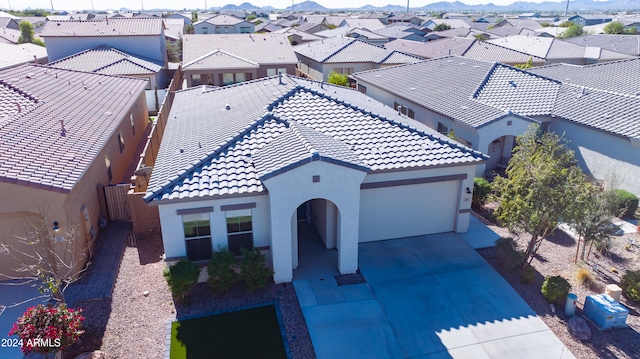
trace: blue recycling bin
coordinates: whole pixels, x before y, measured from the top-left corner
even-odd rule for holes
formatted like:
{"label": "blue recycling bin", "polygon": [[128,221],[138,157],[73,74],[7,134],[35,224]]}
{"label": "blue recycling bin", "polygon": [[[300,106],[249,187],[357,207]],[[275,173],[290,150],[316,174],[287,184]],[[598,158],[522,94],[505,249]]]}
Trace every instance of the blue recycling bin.
{"label": "blue recycling bin", "polygon": [[600,294],[596,295],[590,295],[586,297],[584,308],[584,313],[601,329],[609,329],[619,327],[626,327],[626,321],[629,311],[617,301],[611,297],[605,294]]}

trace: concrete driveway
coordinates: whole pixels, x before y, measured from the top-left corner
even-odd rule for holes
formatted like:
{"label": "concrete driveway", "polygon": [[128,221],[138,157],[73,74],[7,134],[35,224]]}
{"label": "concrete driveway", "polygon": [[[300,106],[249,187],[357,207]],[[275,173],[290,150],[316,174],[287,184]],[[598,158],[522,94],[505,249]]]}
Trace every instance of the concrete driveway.
{"label": "concrete driveway", "polygon": [[359,244],[360,268],[368,284],[338,286],[332,276],[293,281],[318,358],[498,358],[502,359],[575,358],[517,293],[474,249],[455,233],[442,234]]}

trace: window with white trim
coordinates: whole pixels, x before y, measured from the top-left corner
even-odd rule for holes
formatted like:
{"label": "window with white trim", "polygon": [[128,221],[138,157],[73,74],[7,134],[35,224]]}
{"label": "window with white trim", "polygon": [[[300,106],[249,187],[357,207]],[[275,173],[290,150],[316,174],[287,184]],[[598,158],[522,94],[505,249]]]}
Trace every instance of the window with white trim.
{"label": "window with white trim", "polygon": [[183,227],[185,242],[187,258],[192,261],[209,260],[212,256],[212,252],[211,233],[209,213],[199,213],[195,214],[188,214],[182,215]]}
{"label": "window with white trim", "polygon": [[236,210],[226,211],[226,217],[228,241],[228,249],[238,255],[242,254],[240,248],[252,249],[254,245],[253,244],[252,219],[252,209],[243,209],[241,210]]}

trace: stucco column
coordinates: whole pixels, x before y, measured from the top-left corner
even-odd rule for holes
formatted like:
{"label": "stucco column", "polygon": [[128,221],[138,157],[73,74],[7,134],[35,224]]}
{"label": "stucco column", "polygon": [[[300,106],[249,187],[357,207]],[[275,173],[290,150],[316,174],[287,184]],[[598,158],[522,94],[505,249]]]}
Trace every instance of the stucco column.
{"label": "stucco column", "polygon": [[271,248],[273,261],[274,279],[275,283],[291,282],[293,277],[292,264],[291,212],[278,210],[278,203],[273,203],[276,201],[271,201]]}
{"label": "stucco column", "polygon": [[343,201],[338,207],[340,211],[340,215],[338,218],[338,237],[337,241],[338,251],[338,268],[341,274],[348,274],[355,273],[358,267],[359,212],[360,200],[359,186],[352,191],[350,196]]}

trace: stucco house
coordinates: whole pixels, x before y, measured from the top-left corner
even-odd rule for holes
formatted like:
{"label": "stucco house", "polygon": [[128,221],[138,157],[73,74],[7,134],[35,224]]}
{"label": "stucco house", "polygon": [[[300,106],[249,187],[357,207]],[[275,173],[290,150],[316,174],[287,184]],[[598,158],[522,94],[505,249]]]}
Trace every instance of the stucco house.
{"label": "stucco house", "polygon": [[286,34],[236,34],[222,35],[211,34],[213,35],[184,35],[183,40],[183,63],[182,70],[188,87],[203,85],[223,86],[282,73],[294,74],[297,60]]}
{"label": "stucco house", "polygon": [[640,175],[640,124],[637,120],[640,109],[639,89],[640,59],[632,59],[588,66],[550,65],[523,71],[504,64],[451,56],[409,65],[354,74],[359,90],[389,106],[400,107],[403,112],[432,128],[455,136],[458,141],[491,156],[485,165],[478,166],[476,176],[490,175],[491,170],[506,168],[516,138],[533,122],[539,123],[544,130],[563,134],[576,153],[578,161],[585,173],[614,186],[640,194],[640,185],[637,179]]}
{"label": "stucco house", "polygon": [[255,24],[233,16],[223,15],[217,15],[195,23],[193,24],[194,30],[194,34],[244,34],[253,33],[255,30]]}
{"label": "stucco house", "polygon": [[298,229],[302,226],[314,226],[327,249],[338,249],[337,269],[342,273],[354,273],[358,267],[358,243],[449,231],[464,232],[468,227],[475,166],[486,161],[486,156],[461,145],[388,107],[351,89],[283,75],[220,88],[193,88],[176,92],[170,117],[144,200],[159,209],[166,260],[170,262],[180,259],[207,260],[218,246],[224,246],[237,253],[241,247],[257,247],[267,254],[268,264],[273,267],[275,283],[289,282],[300,263]]}
{"label": "stucco house", "polygon": [[90,72],[113,75],[119,75],[144,79],[147,83],[146,90],[152,90],[165,87],[165,75],[162,62],[127,53],[111,47],[103,45],[71,55],[48,64],[48,66],[59,68]]}
{"label": "stucco house", "polygon": [[355,72],[421,61],[420,58],[398,51],[385,49],[384,47],[349,37],[335,37],[298,45],[293,47],[298,60],[298,69],[307,76],[318,81],[327,81],[331,72],[336,72],[341,74],[350,75]]}
{"label": "stucco house", "polygon": [[[143,139],[148,120],[144,91],[146,80],[61,69],[38,65],[24,65],[0,71],[2,100],[0,104],[0,193],[0,236],[13,243],[15,235],[26,236],[28,231],[26,220],[41,218],[43,214],[48,214],[52,229],[57,224],[61,233],[65,233],[69,225],[68,218],[79,231],[72,263],[80,270],[87,258],[82,255],[89,251],[98,232],[100,217],[106,215],[99,187],[130,180],[126,171],[136,154],[139,141]],[[16,263],[7,253],[0,253],[0,274],[15,275]],[[54,244],[59,251],[64,246],[66,239],[61,236]]]}
{"label": "stucco house", "polygon": [[611,22],[614,18],[611,16],[599,14],[580,14],[569,17],[568,20],[569,21],[582,26],[589,26],[604,23]]}
{"label": "stucco house", "polygon": [[163,63],[166,68],[167,56],[163,22],[161,18],[137,18],[107,18],[95,21],[53,21],[47,22],[40,35],[45,40],[49,61],[53,62],[74,54],[103,45],[112,47],[125,52],[142,56]]}

